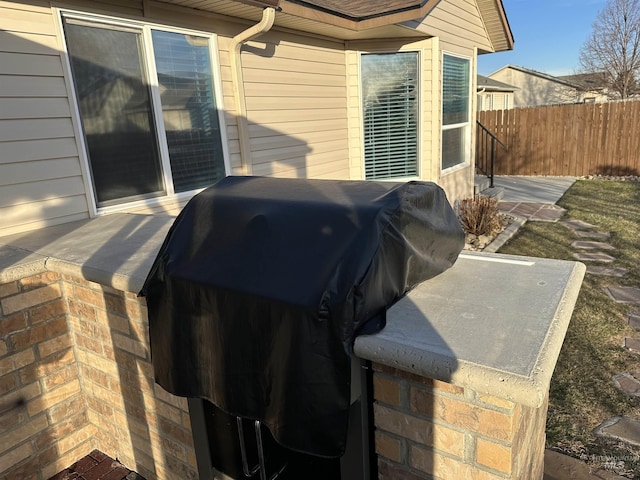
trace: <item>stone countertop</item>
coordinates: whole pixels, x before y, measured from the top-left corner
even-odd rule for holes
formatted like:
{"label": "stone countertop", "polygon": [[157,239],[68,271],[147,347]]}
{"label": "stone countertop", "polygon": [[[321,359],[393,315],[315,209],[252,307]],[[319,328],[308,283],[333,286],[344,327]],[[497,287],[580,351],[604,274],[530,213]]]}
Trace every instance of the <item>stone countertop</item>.
{"label": "stone countertop", "polygon": [[113,214],[46,228],[31,232],[0,237],[0,283],[5,283],[25,276],[50,270],[72,275],[121,290],[135,293],[139,292],[172,223],[176,217],[168,215]]}
{"label": "stone countertop", "polygon": [[386,327],[378,334],[358,337],[353,348],[357,356],[424,376],[437,379],[533,407],[541,406],[548,391],[551,378],[578,295],[586,269],[584,264],[566,261],[482,253],[462,253],[454,266],[442,274],[421,284],[388,310]]}
{"label": "stone countertop", "polygon": [[[453,267],[435,278],[421,284],[388,310],[386,328],[376,335],[362,336],[355,341],[354,352],[360,357],[421,375],[438,379],[534,407],[540,406],[544,400],[585,271],[585,265],[574,262],[481,253],[462,253]],[[0,238],[0,284],[47,271],[69,274],[121,290],[138,293],[175,217],[167,215],[114,214]]]}

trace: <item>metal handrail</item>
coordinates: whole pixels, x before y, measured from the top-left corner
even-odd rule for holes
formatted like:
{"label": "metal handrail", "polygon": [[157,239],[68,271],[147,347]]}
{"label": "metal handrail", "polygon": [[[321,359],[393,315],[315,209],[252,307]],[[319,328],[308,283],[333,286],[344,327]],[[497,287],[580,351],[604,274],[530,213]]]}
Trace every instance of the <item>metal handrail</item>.
{"label": "metal handrail", "polygon": [[[480,129],[480,140],[481,146],[476,153],[476,168],[490,179],[490,188],[494,187],[495,148],[496,142],[506,150],[506,146],[500,140],[497,136],[496,136],[477,120],[477,125]],[[486,164],[488,138],[490,141],[490,161],[488,167]],[[480,158],[485,161],[479,161]]]}

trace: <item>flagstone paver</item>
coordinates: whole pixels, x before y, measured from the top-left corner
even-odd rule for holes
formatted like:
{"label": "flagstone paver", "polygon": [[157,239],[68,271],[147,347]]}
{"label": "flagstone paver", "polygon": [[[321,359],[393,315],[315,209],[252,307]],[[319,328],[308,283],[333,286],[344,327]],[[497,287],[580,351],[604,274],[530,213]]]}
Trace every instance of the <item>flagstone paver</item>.
{"label": "flagstone paver", "polygon": [[586,270],[587,274],[595,275],[600,276],[621,277],[625,276],[628,272],[628,270],[623,268],[618,267],[614,267],[599,265],[588,265]]}
{"label": "flagstone paver", "polygon": [[624,347],[635,352],[636,352],[640,353],[640,339],[631,337],[625,337],[624,340]]}
{"label": "flagstone paver", "polygon": [[[601,250],[616,250],[614,246],[604,241],[610,240],[611,236],[609,232],[590,231],[597,226],[578,220],[565,220],[560,223],[573,230],[574,234],[579,238],[588,240],[576,240],[571,243],[572,248],[578,250],[600,250],[599,252],[575,252],[573,257],[581,261],[611,263],[616,259]],[[594,432],[598,435],[619,440],[633,445],[640,446],[640,420],[629,417],[615,417],[602,423]],[[614,385],[629,396],[640,397],[640,371],[619,373],[612,378]],[[609,296],[616,302],[640,305],[640,288],[632,287],[610,286],[604,289]],[[587,265],[587,274],[614,277],[622,277],[628,273],[627,269],[603,265]],[[624,337],[623,347],[640,354],[640,338]],[[636,330],[640,332],[640,310],[629,313],[628,324]]]}
{"label": "flagstone paver", "polygon": [[578,249],[603,250],[615,250],[615,247],[605,242],[593,241],[575,240],[577,241],[572,242],[571,247]]}
{"label": "flagstone paver", "polygon": [[640,288],[632,287],[610,286],[605,288],[605,290],[612,299],[619,303],[627,303],[640,305]]}
{"label": "flagstone paver", "polygon": [[615,417],[604,422],[596,429],[596,433],[602,436],[616,439],[635,445],[640,446],[640,420],[635,419],[628,417]]}
{"label": "flagstone paver", "polygon": [[581,220],[566,220],[559,223],[563,224],[565,226],[574,230],[587,230],[596,228],[596,226],[588,223]]}
{"label": "flagstone paver", "polygon": [[613,378],[615,386],[627,394],[633,396],[640,396],[640,372],[630,372],[616,375]]}
{"label": "flagstone paver", "polygon": [[611,238],[611,234],[608,232],[601,232],[585,230],[574,230],[575,236],[582,238],[589,238],[599,240],[608,240]]}
{"label": "flagstone paver", "polygon": [[596,433],[603,436],[620,440],[624,442],[639,446],[640,446],[640,420],[628,417],[615,417],[604,422],[596,429]]}
{"label": "flagstone paver", "polygon": [[588,464],[583,461],[549,449],[545,450],[544,465],[544,475],[543,480],[626,480],[626,477],[619,476],[614,471],[611,464],[607,464],[606,460],[602,462],[603,466],[599,468],[592,464]]}
{"label": "flagstone paver", "polygon": [[573,253],[573,257],[580,261],[590,261],[606,263],[612,263],[615,259],[615,258],[607,254],[599,252],[595,253],[584,253]]}

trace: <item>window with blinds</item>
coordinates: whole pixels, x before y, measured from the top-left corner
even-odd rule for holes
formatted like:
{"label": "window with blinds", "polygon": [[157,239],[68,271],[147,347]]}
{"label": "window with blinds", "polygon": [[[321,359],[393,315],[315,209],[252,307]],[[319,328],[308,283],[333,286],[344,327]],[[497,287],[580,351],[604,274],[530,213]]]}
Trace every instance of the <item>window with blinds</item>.
{"label": "window with blinds", "polygon": [[384,54],[367,54],[361,56],[361,64],[365,179],[378,179],[412,177],[418,176],[418,54],[414,52]]}
{"label": "window with blinds", "polygon": [[223,156],[218,117],[213,87],[208,39],[195,36],[157,30],[152,30],[152,36],[155,62],[161,99],[161,104],[174,188],[178,193],[208,186],[225,176],[224,165],[220,160]]}
{"label": "window with blinds", "polygon": [[444,54],[443,59],[442,102],[442,170],[449,168],[469,161],[470,107],[470,60],[468,59]]}
{"label": "window with blinds", "polygon": [[191,191],[209,186],[225,176],[225,166],[218,110],[215,97],[209,41],[208,37],[161,30],[132,22],[107,21],[64,15],[63,22],[69,58],[97,206],[104,207],[157,196]]}

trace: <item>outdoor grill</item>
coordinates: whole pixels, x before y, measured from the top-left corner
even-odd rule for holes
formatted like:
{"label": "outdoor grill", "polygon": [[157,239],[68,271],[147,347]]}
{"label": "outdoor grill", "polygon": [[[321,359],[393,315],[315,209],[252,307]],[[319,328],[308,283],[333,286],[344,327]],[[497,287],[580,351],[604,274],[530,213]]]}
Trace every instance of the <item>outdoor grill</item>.
{"label": "outdoor grill", "polygon": [[465,237],[442,189],[433,183],[412,181],[405,183],[286,179],[255,177],[228,177],[192,198],[171,226],[140,294],[147,297],[152,359],[157,382],[172,394],[188,397],[200,477],[209,480],[219,471],[232,478],[369,479],[370,471],[369,385],[366,364],[351,355],[355,337],[376,332],[385,326],[386,309],[416,285],[452,266],[463,246]]}

